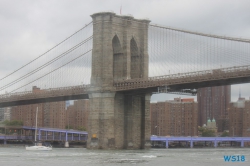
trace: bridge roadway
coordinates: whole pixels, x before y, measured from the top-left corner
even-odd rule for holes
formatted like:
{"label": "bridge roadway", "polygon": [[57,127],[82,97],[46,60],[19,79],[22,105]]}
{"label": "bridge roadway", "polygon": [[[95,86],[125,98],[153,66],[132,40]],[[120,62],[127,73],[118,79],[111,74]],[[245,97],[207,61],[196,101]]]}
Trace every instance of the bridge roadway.
{"label": "bridge roadway", "polygon": [[169,142],[180,141],[190,142],[190,146],[191,148],[193,147],[193,143],[196,142],[205,141],[209,141],[214,143],[214,147],[217,147],[219,142],[227,142],[232,141],[237,142],[241,142],[241,147],[244,147],[244,142],[250,142],[250,137],[176,137],[158,136],[151,136],[151,141],[162,141],[166,142],[166,148],[168,148]]}
{"label": "bridge roadway", "polygon": [[169,88],[178,90],[183,89],[198,89],[198,88],[214,86],[227,85],[243,83],[249,83],[250,81],[250,65],[246,65],[248,66],[231,67],[227,68],[223,68],[211,70],[207,70],[194,72],[185,73],[181,73],[169,75],[153,77],[149,77],[147,80],[139,79],[132,79],[124,81],[122,81],[114,83],[114,87],[116,88],[116,91],[132,90],[144,88],[153,88],[157,87],[166,86],[171,87]]}
{"label": "bridge roadway", "polygon": [[[50,128],[46,128],[38,127],[37,130],[37,140],[46,141],[63,141],[67,142],[70,141],[83,142],[87,141],[88,133],[85,131],[72,130],[62,129]],[[26,135],[0,135],[0,140],[4,140],[5,144],[6,142],[6,140],[33,140],[34,138],[34,136]],[[34,134],[35,128],[35,127],[22,126],[24,127],[20,128],[26,131],[28,130],[33,131]]]}
{"label": "bridge roadway", "polygon": [[[164,76],[150,77],[147,79],[132,79],[116,82],[113,85],[113,87],[107,87],[106,89],[102,87],[102,91],[122,91],[128,93],[136,90],[136,93],[140,92],[157,92],[159,87],[167,87],[173,90],[190,89],[198,89],[198,88],[215,86],[237,84],[250,82],[250,65],[246,65],[248,66],[243,66],[200,71],[187,73],[181,73],[168,75]],[[51,89],[47,89],[36,92],[29,91],[0,95],[0,107],[6,107],[11,106],[32,104],[48,102],[60,101],[82,99],[88,99],[88,93],[95,92],[100,92],[100,88],[95,88],[90,85],[79,85],[81,86],[64,87]]]}

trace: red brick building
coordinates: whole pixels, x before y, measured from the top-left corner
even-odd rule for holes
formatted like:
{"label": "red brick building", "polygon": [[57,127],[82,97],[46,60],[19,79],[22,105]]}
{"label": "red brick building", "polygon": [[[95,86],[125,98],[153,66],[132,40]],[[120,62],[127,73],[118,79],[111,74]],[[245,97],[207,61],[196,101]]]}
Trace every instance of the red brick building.
{"label": "red brick building", "polygon": [[23,121],[23,125],[26,126],[35,126],[36,124],[36,111],[38,107],[38,116],[37,124],[39,127],[43,127],[44,125],[44,114],[43,112],[44,108],[44,104],[34,104],[30,105],[16,106],[11,108],[11,116],[10,120],[16,120]]}
{"label": "red brick building", "polygon": [[[38,106],[38,126],[41,127],[61,128],[65,128],[66,123],[65,121],[66,117],[65,102],[63,101],[61,102],[53,102],[49,103],[33,104],[29,105],[17,106],[11,108],[11,120],[18,120],[23,121],[24,126],[35,126],[35,125],[36,110]],[[40,90],[38,87],[34,86],[32,90],[33,93],[40,93],[44,90]]]}
{"label": "red brick building", "polygon": [[67,123],[66,122],[66,116],[65,101],[60,101],[62,102],[56,102],[46,103],[46,109],[44,109],[44,113],[46,113],[46,115],[44,121],[46,122],[44,126],[44,127],[59,128],[63,129],[65,128]]}
{"label": "red brick building", "polygon": [[197,135],[198,123],[197,114],[198,116],[197,102],[194,102],[194,99],[184,99],[176,98],[172,101],[161,102],[155,103],[151,103],[150,105],[151,117],[151,134],[153,135],[157,135],[166,136],[168,135],[173,136],[195,136]]}
{"label": "red brick building", "polygon": [[201,126],[207,122],[208,118],[213,118],[216,120],[218,128],[218,132],[222,132],[229,129],[228,123],[229,121],[228,116],[228,112],[229,104],[231,100],[231,86],[218,86],[216,87],[210,87],[202,88],[198,89],[197,97],[198,105],[198,125]]}
{"label": "red brick building", "polygon": [[230,136],[236,136],[243,137],[250,136],[250,100],[245,100],[244,98],[240,98],[237,102],[232,102],[230,103],[229,114],[229,132]]}
{"label": "red brick building", "polygon": [[89,100],[77,100],[79,101],[74,101],[74,104],[69,106],[67,109],[67,115],[68,119],[66,120],[69,124],[69,126],[73,127],[75,129],[87,129],[88,120],[89,108]]}

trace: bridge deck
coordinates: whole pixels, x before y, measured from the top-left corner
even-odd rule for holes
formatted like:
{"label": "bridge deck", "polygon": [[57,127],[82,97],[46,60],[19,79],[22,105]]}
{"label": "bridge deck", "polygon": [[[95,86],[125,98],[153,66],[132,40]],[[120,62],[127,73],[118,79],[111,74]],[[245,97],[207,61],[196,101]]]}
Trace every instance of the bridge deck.
{"label": "bridge deck", "polygon": [[[114,82],[113,87],[108,87],[107,91],[120,91],[147,90],[155,92],[157,87],[167,86],[177,90],[186,89],[195,89],[203,87],[215,86],[235,84],[242,83],[246,83],[250,82],[250,65],[242,66],[210,70],[200,71],[188,73],[181,73],[163,76],[154,77],[150,77],[146,79],[132,79],[116,82]],[[79,85],[81,86],[64,87],[52,89],[46,89],[35,93],[31,91],[25,92],[21,92],[10,94],[0,95],[0,107],[3,107],[19,105],[32,104],[59,101],[81,99],[88,99],[88,93],[93,91],[91,85]],[[105,89],[102,90],[105,91]]]}

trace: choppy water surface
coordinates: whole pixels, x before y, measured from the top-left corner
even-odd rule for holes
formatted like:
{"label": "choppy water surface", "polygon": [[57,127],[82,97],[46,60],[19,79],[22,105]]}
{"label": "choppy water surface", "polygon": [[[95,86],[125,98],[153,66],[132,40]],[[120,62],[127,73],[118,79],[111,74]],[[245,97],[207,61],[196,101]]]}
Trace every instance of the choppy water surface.
{"label": "choppy water surface", "polygon": [[[211,149],[162,149],[140,150],[89,150],[82,148],[68,148],[70,149],[62,148],[54,148],[53,151],[46,152],[46,151],[37,152],[35,151],[26,151],[24,147],[0,147],[0,165],[13,166],[74,166],[81,166],[85,165],[90,166],[113,166],[120,165],[125,166],[132,165],[165,166],[169,165],[180,166],[211,166],[211,164],[222,165],[245,165],[250,166],[250,149],[246,148],[241,149],[239,148]],[[244,155],[247,160],[244,162],[224,162],[224,155]]]}

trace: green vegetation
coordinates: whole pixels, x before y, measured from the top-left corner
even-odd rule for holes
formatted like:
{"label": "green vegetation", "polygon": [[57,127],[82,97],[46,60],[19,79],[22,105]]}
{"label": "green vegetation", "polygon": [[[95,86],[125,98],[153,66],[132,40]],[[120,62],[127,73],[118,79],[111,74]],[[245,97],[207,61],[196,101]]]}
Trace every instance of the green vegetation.
{"label": "green vegetation", "polygon": [[73,126],[67,125],[66,124],[65,129],[73,129],[83,131],[87,131],[87,129],[83,126],[77,127],[79,128],[74,128]]}
{"label": "green vegetation", "polygon": [[0,131],[1,134],[5,134],[5,129],[3,128],[1,128]]}
{"label": "green vegetation", "polygon": [[200,127],[198,128],[199,132],[203,133],[200,135],[203,137],[215,137],[215,132],[212,130],[208,129],[204,127]]}
{"label": "green vegetation", "polygon": [[8,121],[10,120],[6,120],[2,123],[5,124],[7,126],[23,126],[23,121],[16,120]]}
{"label": "green vegetation", "polygon": [[229,136],[229,132],[224,131],[221,136],[222,137],[228,137]]}
{"label": "green vegetation", "polygon": [[79,127],[76,129],[82,131],[87,131],[87,129],[83,126]]}
{"label": "green vegetation", "polygon": [[66,125],[65,128],[66,129],[74,129],[74,127],[70,125]]}

